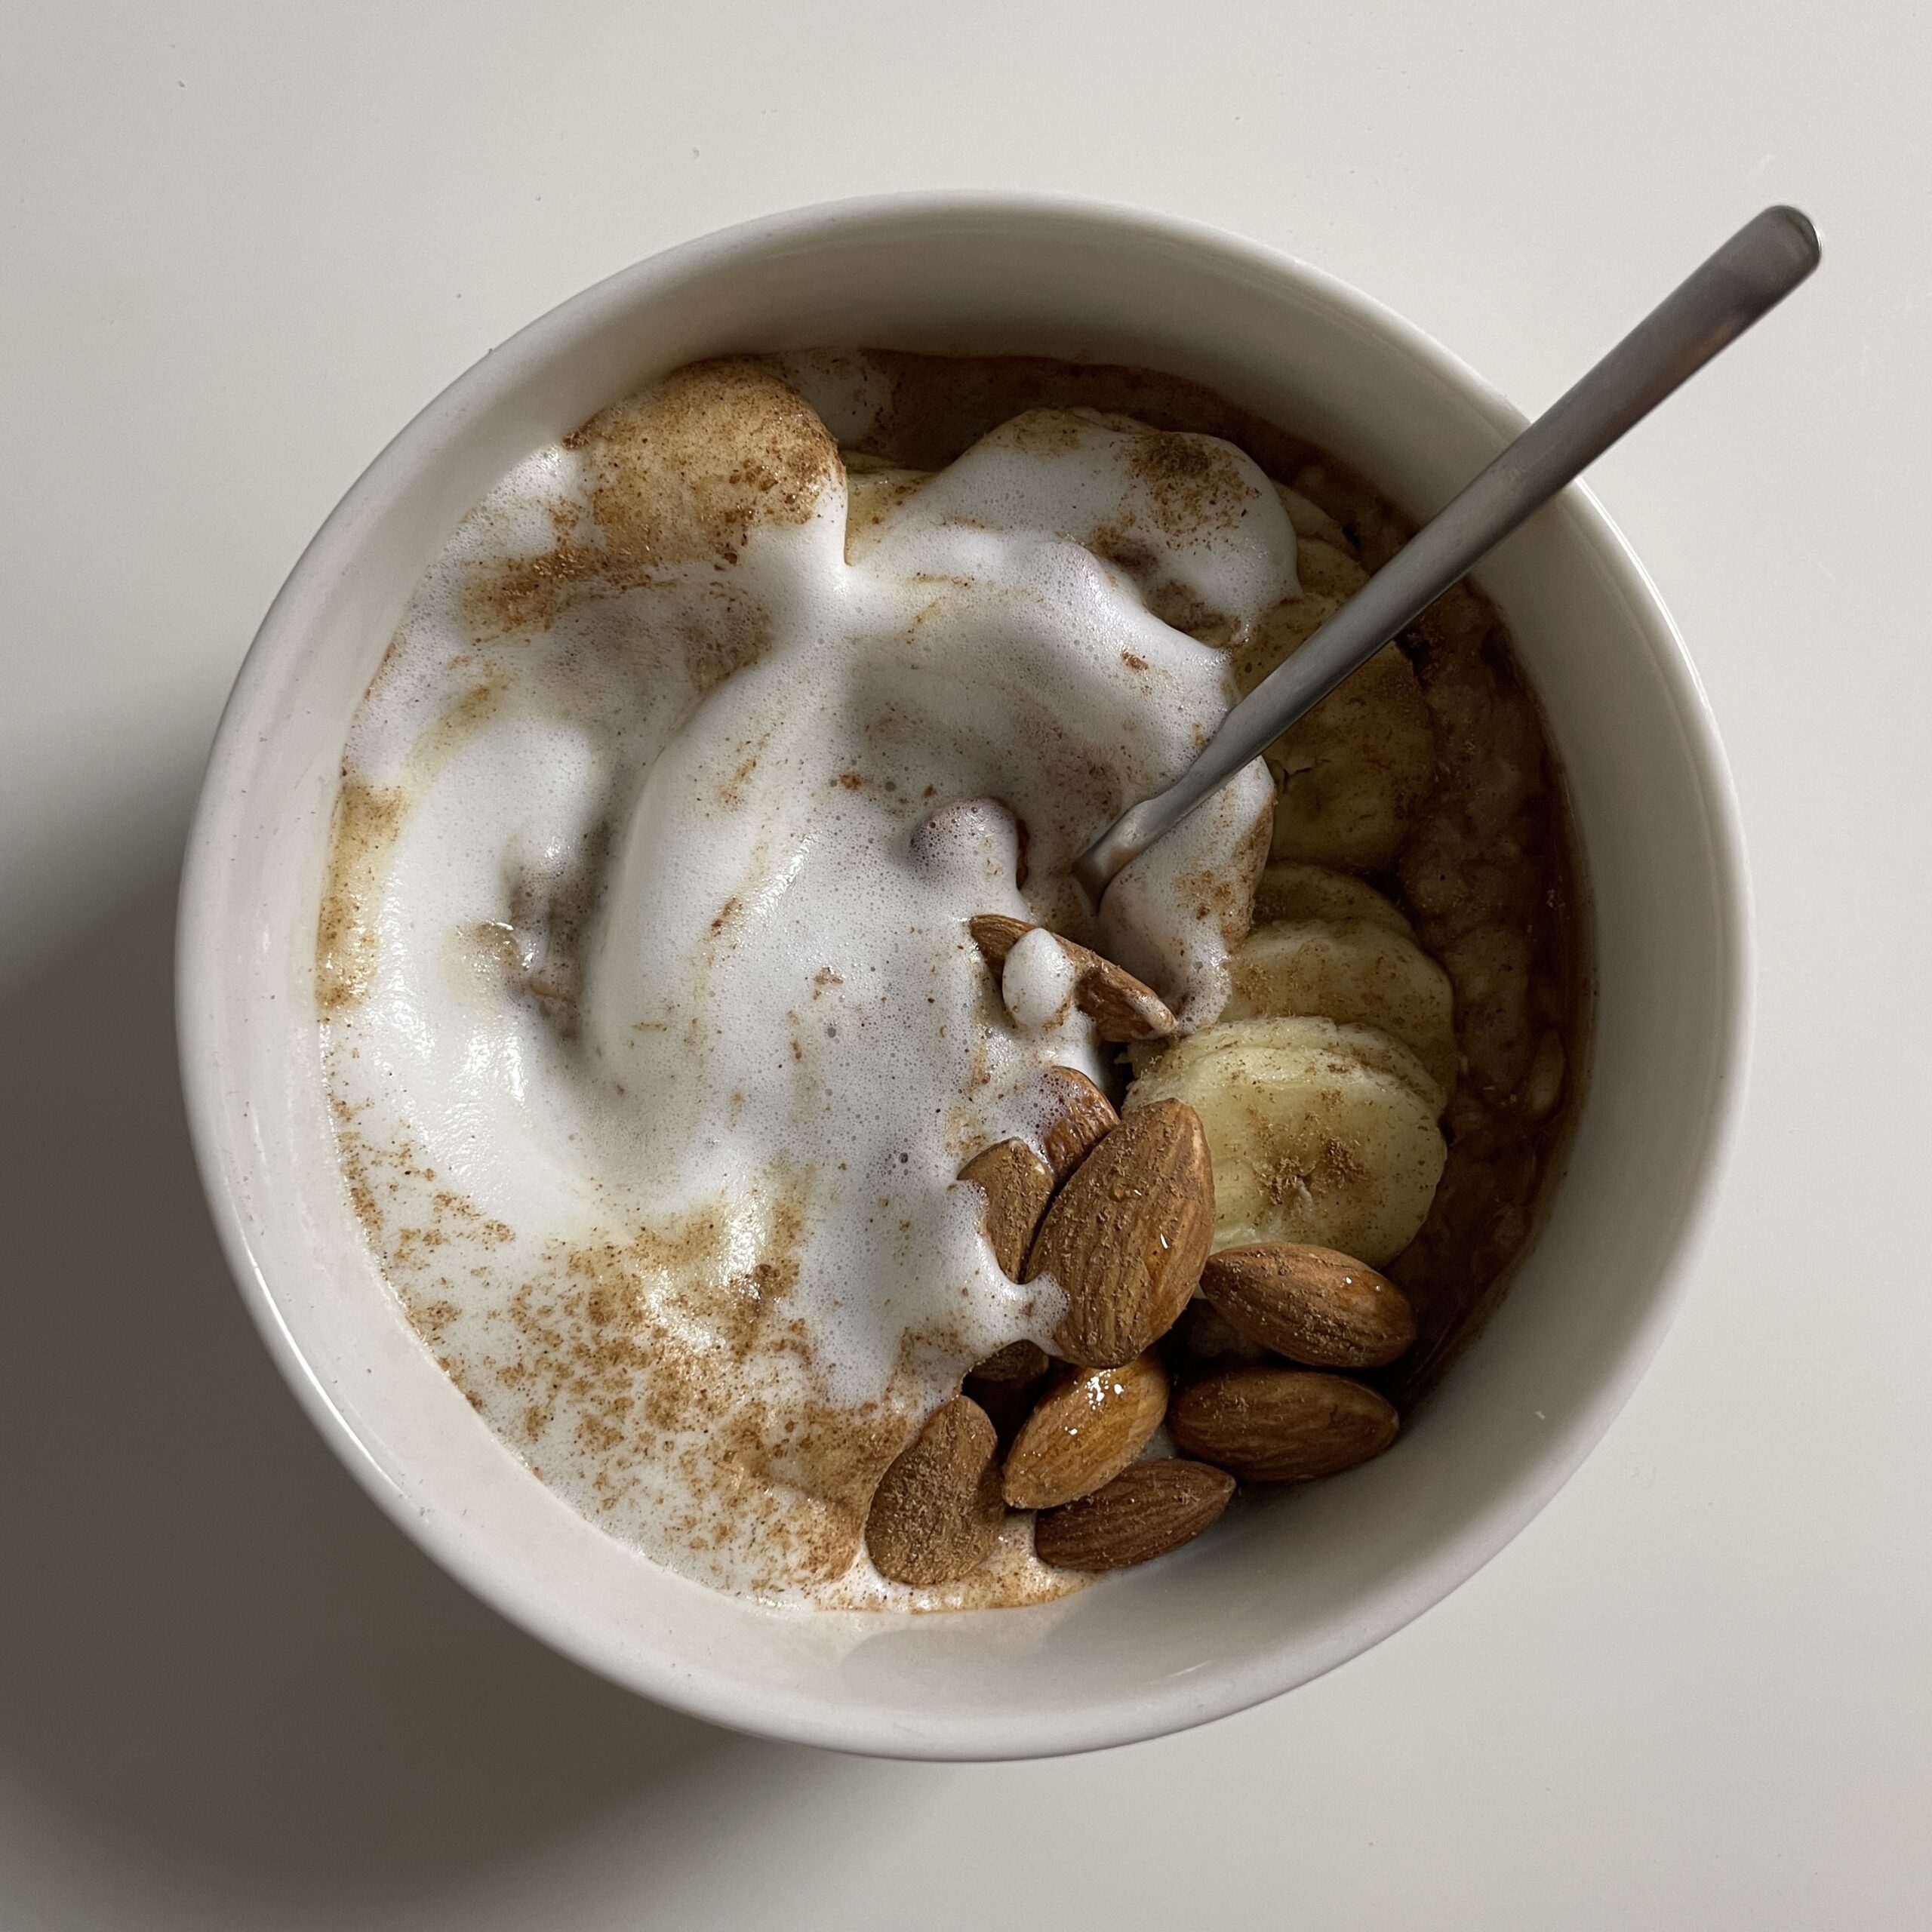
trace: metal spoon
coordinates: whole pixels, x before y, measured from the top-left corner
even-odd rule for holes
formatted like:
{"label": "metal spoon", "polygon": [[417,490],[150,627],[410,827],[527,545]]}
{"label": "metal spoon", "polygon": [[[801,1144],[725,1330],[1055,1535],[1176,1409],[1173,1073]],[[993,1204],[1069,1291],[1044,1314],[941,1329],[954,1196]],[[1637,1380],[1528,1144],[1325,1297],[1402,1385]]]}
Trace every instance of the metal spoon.
{"label": "metal spoon", "polygon": [[1818,266],[1821,253],[1812,223],[1795,208],[1768,208],[1738,231],[1463,491],[1289,658],[1230,710],[1189,768],[1172,786],[1128,811],[1075,862],[1073,875],[1096,906],[1115,875],[1204,801],[1363,663],[1500,541],[1712,358],[1790,293]]}

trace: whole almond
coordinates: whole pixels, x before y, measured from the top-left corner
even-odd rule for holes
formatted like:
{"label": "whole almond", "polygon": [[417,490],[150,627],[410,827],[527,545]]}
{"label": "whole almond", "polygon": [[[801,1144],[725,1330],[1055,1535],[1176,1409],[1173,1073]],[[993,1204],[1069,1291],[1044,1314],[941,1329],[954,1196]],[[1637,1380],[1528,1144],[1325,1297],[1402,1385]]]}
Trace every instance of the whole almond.
{"label": "whole almond", "polygon": [[1297,1362],[1328,1367],[1358,1368],[1380,1366],[1394,1359],[1413,1344],[1417,1331],[1413,1309],[1396,1285],[1372,1268],[1335,1250],[1284,1241],[1234,1247],[1211,1255],[1201,1278],[1201,1294],[1235,1327],[1269,1349]]}
{"label": "whole almond", "polygon": [[1165,1412],[1168,1393],[1167,1375],[1157,1356],[1149,1352],[1118,1367],[1081,1371],[1048,1390],[1020,1429],[1006,1457],[1003,1479],[1004,1500],[1014,1509],[1051,1508],[1091,1494],[1112,1480],[1134,1460],[1158,1426]]}
{"label": "whole almond", "polygon": [[1383,1453],[1396,1437],[1399,1420],[1395,1408],[1373,1390],[1340,1375],[1269,1367],[1239,1367],[1209,1375],[1183,1389],[1170,1407],[1167,1424],[1177,1446],[1248,1481],[1303,1481],[1334,1475]]}
{"label": "whole almond", "polygon": [[866,1543],[875,1567],[887,1578],[915,1586],[936,1585],[963,1577],[983,1561],[997,1542],[1005,1516],[999,1487],[996,1435],[992,1423],[977,1404],[961,1396],[945,1404],[930,1418],[915,1440],[891,1463],[875,1491],[866,1527]]}
{"label": "whole almond", "polygon": [[1020,939],[1034,928],[1032,922],[1004,915],[985,914],[974,916],[968,920],[969,932],[997,978],[1003,971],[1007,957]]}
{"label": "whole almond", "polygon": [[[1075,1003],[1094,1020],[1102,1039],[1115,1044],[1161,1038],[1174,1032],[1177,1023],[1174,1014],[1152,989],[1106,958],[1075,942],[1054,935],[1075,971]],[[1005,915],[985,914],[974,916],[968,921],[969,931],[996,976],[1003,973],[1007,957],[1020,938],[1035,928],[1032,923]]]}
{"label": "whole almond", "polygon": [[1008,1278],[1017,1281],[1029,1248],[1054,1189],[1054,1176],[1048,1162],[1024,1142],[1015,1138],[983,1149],[961,1169],[958,1180],[979,1187],[986,1198],[981,1224],[998,1264]]}
{"label": "whole almond", "polygon": [[1064,1182],[1095,1146],[1118,1123],[1118,1115],[1106,1096],[1088,1075],[1070,1066],[1049,1066],[1044,1076],[1051,1109],[1041,1128],[1041,1144],[1057,1182]]}
{"label": "whole almond", "polygon": [[1026,1279],[1051,1273],[1065,1291],[1069,1305],[1052,1339],[1056,1352],[1082,1367],[1117,1367],[1140,1354],[1170,1327],[1192,1295],[1212,1238],[1214,1213],[1212,1168],[1201,1122],[1193,1109],[1183,1102],[1163,1100],[1132,1112],[1094,1149],[1054,1198],[1028,1257]]}
{"label": "whole almond", "polygon": [[1137,1462],[1096,1493],[1038,1515],[1034,1525],[1034,1553],[1041,1561],[1056,1567],[1095,1572],[1131,1567],[1166,1553],[1198,1536],[1220,1517],[1235,1491],[1234,1479],[1223,1471],[1196,1462],[1174,1459]]}
{"label": "whole almond", "polygon": [[1073,955],[1078,974],[1075,995],[1075,1004],[1092,1020],[1102,1040],[1124,1044],[1164,1038],[1174,1034],[1177,1023],[1173,1012],[1151,988],[1103,955],[1062,940]]}

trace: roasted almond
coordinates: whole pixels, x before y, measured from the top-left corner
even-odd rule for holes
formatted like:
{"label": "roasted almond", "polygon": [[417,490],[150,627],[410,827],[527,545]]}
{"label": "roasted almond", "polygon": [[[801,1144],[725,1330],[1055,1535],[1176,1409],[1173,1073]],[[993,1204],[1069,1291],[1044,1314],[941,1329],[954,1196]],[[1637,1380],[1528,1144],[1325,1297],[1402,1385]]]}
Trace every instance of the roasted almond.
{"label": "roasted almond", "polygon": [[1135,1460],[1160,1424],[1168,1403],[1168,1379],[1159,1359],[1149,1352],[1117,1368],[1084,1370],[1048,1389],[1020,1429],[1006,1457],[1003,1479],[1004,1499],[1013,1509],[1036,1509],[1052,1507],[1088,1494],[1112,1479]]}
{"label": "roasted almond", "polygon": [[969,932],[997,978],[1002,974],[1007,957],[1020,939],[1034,928],[1032,922],[1005,915],[986,914],[972,916],[968,921]]}
{"label": "roasted almond", "polygon": [[985,1560],[997,1542],[1005,1517],[1000,1491],[995,1431],[986,1414],[970,1399],[960,1396],[943,1405],[928,1421],[915,1440],[889,1465],[873,1496],[866,1528],[866,1544],[875,1567],[887,1578],[917,1586],[938,1584],[962,1577]]}
{"label": "roasted almond", "polygon": [[1063,940],[1061,943],[1073,956],[1078,974],[1075,995],[1075,1004],[1094,1021],[1101,1038],[1111,1043],[1131,1043],[1166,1038],[1174,1032],[1177,1023],[1172,1011],[1151,988],[1104,956]]}
{"label": "roasted almond", "polygon": [[1024,1142],[1015,1138],[983,1149],[961,1170],[959,1180],[980,1188],[986,1198],[981,1224],[1001,1269],[1009,1279],[1017,1281],[1031,1243],[1054,1187],[1054,1175],[1048,1161]]}
{"label": "roasted almond", "polygon": [[1209,1375],[1182,1389],[1171,1404],[1166,1420],[1177,1446],[1248,1481],[1300,1481],[1334,1475],[1383,1453],[1394,1440],[1399,1425],[1397,1412],[1381,1395],[1342,1376],[1284,1368],[1240,1367]]}
{"label": "roasted almond", "polygon": [[1057,1182],[1064,1182],[1095,1146],[1118,1123],[1118,1115],[1106,1097],[1088,1076],[1074,1068],[1057,1066],[1047,1069],[1044,1077],[1051,1109],[1041,1128],[1041,1145]]}
{"label": "roasted almond", "polygon": [[1164,1100],[1134,1110],[1100,1143],[1054,1198],[1029,1254],[1027,1279],[1051,1273],[1066,1294],[1069,1306],[1052,1339],[1056,1352],[1082,1367],[1117,1367],[1140,1354],[1170,1327],[1192,1294],[1212,1238],[1214,1214],[1212,1168],[1201,1125],[1193,1109],[1183,1102]]}
{"label": "roasted almond", "polygon": [[1272,1351],[1298,1362],[1327,1367],[1358,1368],[1381,1366],[1401,1354],[1416,1339],[1416,1319],[1407,1300],[1391,1281],[1360,1261],[1326,1247],[1283,1242],[1231,1247],[1211,1256],[1201,1276],[1201,1293],[1235,1328]]}
{"label": "roasted almond", "polygon": [[[1075,1002],[1094,1021],[1103,1040],[1122,1044],[1162,1038],[1174,1032],[1174,1015],[1152,989],[1106,958],[1078,943],[1054,935],[1076,970]],[[996,976],[1003,973],[1007,957],[1020,939],[1034,929],[1032,923],[1008,915],[989,914],[974,916],[968,922],[971,934]]]}
{"label": "roasted almond", "polygon": [[1039,1561],[1054,1567],[1094,1573],[1129,1567],[1163,1555],[1196,1537],[1218,1519],[1235,1491],[1235,1480],[1224,1472],[1199,1463],[1175,1459],[1137,1462],[1093,1494],[1041,1514],[1034,1521],[1034,1549]]}

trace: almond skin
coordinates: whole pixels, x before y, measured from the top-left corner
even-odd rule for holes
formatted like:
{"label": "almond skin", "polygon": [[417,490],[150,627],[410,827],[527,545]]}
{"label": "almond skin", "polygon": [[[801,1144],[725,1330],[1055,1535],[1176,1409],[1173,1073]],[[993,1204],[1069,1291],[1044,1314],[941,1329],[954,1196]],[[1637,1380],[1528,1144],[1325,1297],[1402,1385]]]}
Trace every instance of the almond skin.
{"label": "almond skin", "polygon": [[1235,1480],[1224,1472],[1198,1463],[1176,1459],[1136,1463],[1097,1492],[1036,1517],[1034,1528],[1034,1551],[1040,1561],[1057,1567],[1094,1572],[1131,1567],[1164,1554],[1198,1536],[1220,1517],[1235,1491]]}
{"label": "almond skin", "polygon": [[981,1225],[1004,1275],[1017,1281],[1029,1247],[1053,1192],[1055,1177],[1048,1161],[1023,1140],[1009,1140],[983,1150],[960,1171],[959,1181],[979,1187],[986,1198]]}
{"label": "almond skin", "polygon": [[1103,956],[1062,940],[1061,943],[1073,955],[1078,973],[1075,995],[1075,1004],[1092,1020],[1103,1041],[1124,1044],[1167,1038],[1175,1032],[1177,1023],[1173,1013],[1151,988]]}
{"label": "almond skin", "polygon": [[1118,1115],[1104,1094],[1086,1075],[1072,1067],[1054,1066],[1044,1075],[1054,1111],[1041,1128],[1041,1145],[1057,1183],[1065,1182],[1096,1145],[1118,1124]]}
{"label": "almond skin", "polygon": [[1023,1426],[1007,1455],[1003,1478],[1004,1499],[1013,1509],[1035,1509],[1054,1507],[1091,1494],[1112,1480],[1134,1461],[1159,1426],[1166,1410],[1168,1389],[1166,1374],[1157,1356],[1149,1352],[1120,1367],[1081,1371],[1049,1390]]}
{"label": "almond skin", "polygon": [[1247,1481],[1305,1481],[1337,1473],[1383,1453],[1394,1440],[1400,1423],[1396,1411],[1374,1391],[1342,1376],[1284,1368],[1241,1367],[1214,1374],[1189,1385],[1175,1398],[1168,1415],[1168,1429],[1177,1446]]}
{"label": "almond skin", "polygon": [[1331,1249],[1300,1244],[1269,1243],[1226,1249],[1209,1257],[1201,1280],[1201,1294],[1236,1328],[1263,1346],[1294,1361],[1326,1367],[1361,1368],[1381,1366],[1396,1358],[1414,1342],[1417,1330],[1413,1309],[1396,1285],[1365,1264]]}
{"label": "almond skin", "polygon": [[1027,1258],[1027,1279],[1051,1273],[1067,1294],[1069,1309],[1051,1340],[1055,1352],[1082,1367],[1115,1367],[1133,1360],[1167,1331],[1191,1297],[1211,1242],[1214,1211],[1211,1164],[1198,1115],[1184,1102],[1164,1100],[1134,1110],[1097,1146],[1054,1198]]}
{"label": "almond skin", "polygon": [[[1094,1021],[1102,1039],[1114,1043],[1127,1043],[1167,1037],[1176,1029],[1175,1016],[1153,990],[1109,960],[1089,949],[1055,935],[1076,970],[1075,1004]],[[996,976],[1002,973],[1007,957],[1020,939],[1034,929],[1032,923],[1004,915],[977,915],[968,921],[970,933]]]}
{"label": "almond skin", "polygon": [[932,1586],[962,1577],[986,1559],[998,1540],[1005,1516],[1000,1493],[995,1432],[986,1414],[970,1399],[959,1396],[937,1409],[911,1444],[890,1464],[872,1497],[866,1529],[866,1547],[878,1571],[888,1579],[915,1586]]}
{"label": "almond skin", "polygon": [[969,932],[997,978],[1003,971],[1006,958],[1020,938],[1033,928],[1032,922],[1004,915],[986,914],[974,916],[968,920]]}

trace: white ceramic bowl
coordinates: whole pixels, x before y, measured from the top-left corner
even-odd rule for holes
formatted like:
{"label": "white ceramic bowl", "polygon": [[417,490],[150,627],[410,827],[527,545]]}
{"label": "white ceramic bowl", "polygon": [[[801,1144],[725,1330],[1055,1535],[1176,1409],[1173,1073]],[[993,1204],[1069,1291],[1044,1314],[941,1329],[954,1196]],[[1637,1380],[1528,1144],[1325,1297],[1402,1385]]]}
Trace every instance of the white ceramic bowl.
{"label": "white ceramic bowl", "polygon": [[1633,1389],[1681,1291],[1739,1106],[1748,1024],[1748,908],[1736,811],[1717,736],[1684,649],[1641,568],[1588,492],[1574,488],[1509,541],[1478,574],[1507,616],[1566,768],[1595,911],[1597,989],[1592,1073],[1564,1180],[1506,1304],[1409,1433],[1386,1458],[1057,1604],[941,1617],[779,1614],[685,1583],[608,1539],[554,1499],[490,1433],[406,1327],[365,1248],[335,1164],[312,1017],[314,927],[340,752],[352,715],[417,578],[463,514],[515,460],[625,392],[695,356],[824,343],[1044,354],[1154,365],[1192,377],[1340,454],[1417,517],[1430,515],[1521,426],[1519,414],[1440,347],[1364,297],[1297,262],[1195,226],[1109,208],[1017,197],[946,195],[868,200],[798,211],[691,243],[617,274],[534,323],[450,386],[373,463],[318,533],[266,617],[223,716],[193,833],[180,918],[179,1018],[189,1113],[214,1215],[251,1311],[315,1423],[377,1500],[438,1560],[512,1619],[597,1671],[666,1703],[744,1730],[866,1752],[945,1758],[1017,1757],[1112,1745],[1183,1727],[1287,1690],[1386,1637],[1459,1585],[1522,1527],[1577,1466]]}

